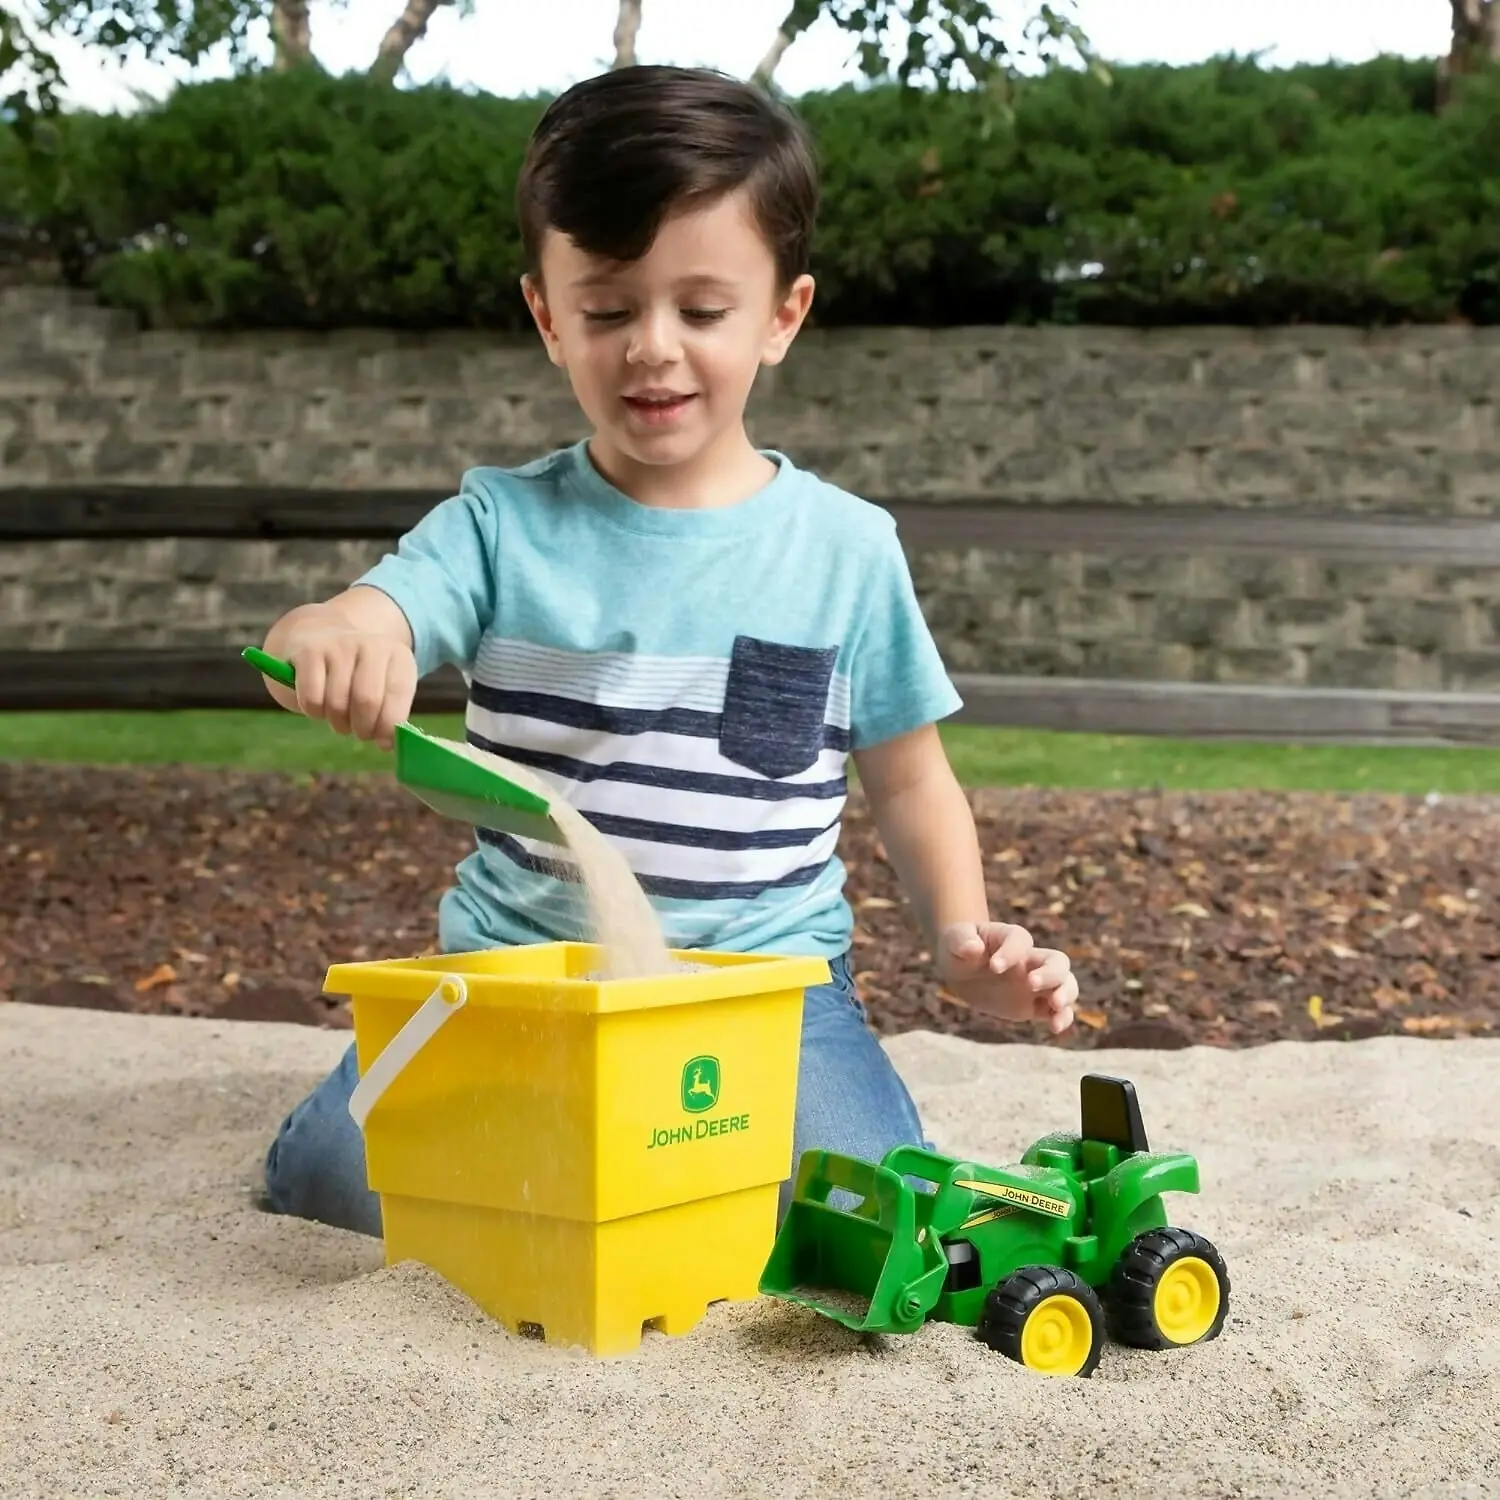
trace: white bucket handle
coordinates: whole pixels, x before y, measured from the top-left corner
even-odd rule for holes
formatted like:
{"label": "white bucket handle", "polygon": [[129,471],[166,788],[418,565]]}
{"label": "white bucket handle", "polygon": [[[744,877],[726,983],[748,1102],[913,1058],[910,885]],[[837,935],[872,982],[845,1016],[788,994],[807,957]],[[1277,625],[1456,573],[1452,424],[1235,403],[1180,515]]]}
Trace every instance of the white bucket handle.
{"label": "white bucket handle", "polygon": [[467,1002],[467,990],[463,978],[457,974],[444,977],[437,987],[375,1059],[353,1090],[348,1103],[349,1113],[362,1132],[371,1110],[395,1079],[444,1023]]}

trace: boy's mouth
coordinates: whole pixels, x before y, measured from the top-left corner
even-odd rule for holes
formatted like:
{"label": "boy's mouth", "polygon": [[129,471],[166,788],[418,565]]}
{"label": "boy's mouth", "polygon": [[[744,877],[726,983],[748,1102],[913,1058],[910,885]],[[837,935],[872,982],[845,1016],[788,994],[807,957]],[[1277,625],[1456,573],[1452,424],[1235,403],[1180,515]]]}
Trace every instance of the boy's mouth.
{"label": "boy's mouth", "polygon": [[697,396],[693,395],[667,391],[653,391],[624,396],[624,402],[634,415],[646,422],[655,424],[668,422],[681,415]]}

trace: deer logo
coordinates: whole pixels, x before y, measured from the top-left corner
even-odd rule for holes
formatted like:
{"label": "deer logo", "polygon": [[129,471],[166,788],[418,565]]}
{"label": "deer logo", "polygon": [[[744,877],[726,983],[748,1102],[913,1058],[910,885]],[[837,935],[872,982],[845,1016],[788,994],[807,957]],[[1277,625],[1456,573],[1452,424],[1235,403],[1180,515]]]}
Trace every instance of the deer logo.
{"label": "deer logo", "polygon": [[689,1060],[683,1068],[681,1083],[681,1106],[686,1113],[701,1113],[714,1107],[718,1102],[721,1085],[720,1064],[716,1057],[702,1055]]}

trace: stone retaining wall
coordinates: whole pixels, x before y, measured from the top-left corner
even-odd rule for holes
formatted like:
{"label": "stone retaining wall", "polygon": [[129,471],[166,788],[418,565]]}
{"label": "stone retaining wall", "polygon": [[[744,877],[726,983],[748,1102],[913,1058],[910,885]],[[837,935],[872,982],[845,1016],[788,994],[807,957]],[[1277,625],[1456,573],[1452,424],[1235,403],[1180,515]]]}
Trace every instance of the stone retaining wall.
{"label": "stone retaining wall", "polygon": [[[1286,510],[1362,515],[1416,512],[1434,526],[1500,510],[1500,337],[1490,330],[1176,330],[986,329],[809,331],[755,397],[753,436],[870,498],[905,501],[995,500],[1053,507],[1190,505],[1265,512],[1269,529]],[[467,335],[218,336],[137,332],[129,320],[50,289],[0,293],[0,488],[100,484],[449,489],[468,465],[519,462],[580,435],[576,408],[534,341]],[[1205,551],[1187,557],[1075,550],[924,550],[913,559],[920,593],[950,664],[959,671],[1413,688],[1500,688],[1500,596],[1494,567]],[[291,603],[333,591],[383,550],[379,543],[41,541],[0,546],[0,650],[243,643]]]}

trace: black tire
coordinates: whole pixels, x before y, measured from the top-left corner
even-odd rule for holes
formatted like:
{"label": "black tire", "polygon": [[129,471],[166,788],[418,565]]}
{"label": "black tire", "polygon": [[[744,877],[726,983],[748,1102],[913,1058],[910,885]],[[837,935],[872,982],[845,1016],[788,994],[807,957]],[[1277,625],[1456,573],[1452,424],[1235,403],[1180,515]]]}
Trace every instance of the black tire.
{"label": "black tire", "polygon": [[[1176,1227],[1142,1232],[1126,1247],[1112,1273],[1108,1299],[1110,1334],[1120,1344],[1148,1350],[1165,1350],[1205,1342],[1218,1336],[1228,1315],[1230,1298],[1230,1280],[1224,1260],[1212,1243],[1194,1232]],[[1201,1302],[1202,1315],[1209,1317],[1206,1328],[1192,1337],[1176,1337],[1162,1326],[1158,1316],[1157,1294],[1168,1271],[1185,1261],[1206,1265],[1218,1287],[1216,1304]]]}
{"label": "black tire", "polygon": [[[1045,1266],[1023,1267],[989,1292],[975,1333],[991,1349],[1038,1373],[1068,1375],[1083,1379],[1091,1376],[1099,1363],[1106,1334],[1106,1316],[1101,1302],[1095,1291],[1069,1270]],[[1058,1298],[1065,1298],[1087,1317],[1088,1352],[1077,1368],[1048,1368],[1028,1356],[1025,1349],[1027,1325],[1040,1308]],[[1071,1309],[1059,1309],[1067,1316],[1076,1316]]]}

